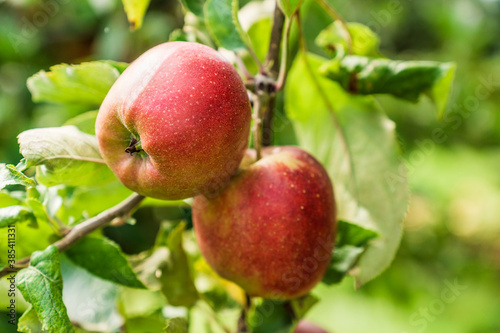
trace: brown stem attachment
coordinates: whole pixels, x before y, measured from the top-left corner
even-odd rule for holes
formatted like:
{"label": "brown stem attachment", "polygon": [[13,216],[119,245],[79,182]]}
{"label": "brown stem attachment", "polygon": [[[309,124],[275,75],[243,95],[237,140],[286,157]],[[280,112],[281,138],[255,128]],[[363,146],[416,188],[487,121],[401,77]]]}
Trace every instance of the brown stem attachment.
{"label": "brown stem attachment", "polygon": [[249,295],[245,293],[245,300],[246,302],[242,309],[240,316],[238,319],[237,329],[237,333],[249,333],[250,331],[247,324],[247,318],[251,305],[251,299]]}
{"label": "brown stem attachment", "polygon": [[[65,251],[79,240],[97,229],[104,226],[115,218],[126,215],[136,207],[144,198],[144,196],[134,193],[121,203],[103,212],[98,215],[83,222],[75,226],[62,238],[54,243],[52,244],[59,248],[59,252]],[[30,261],[30,257],[26,257],[16,261],[14,268],[6,267],[0,271],[0,278],[10,273],[16,272],[28,266]]]}
{"label": "brown stem attachment", "polygon": [[125,152],[131,154],[129,155],[133,156],[133,153],[139,152],[143,150],[139,148],[138,149],[137,144],[140,142],[134,137],[132,137],[132,138],[129,145],[125,150]]}

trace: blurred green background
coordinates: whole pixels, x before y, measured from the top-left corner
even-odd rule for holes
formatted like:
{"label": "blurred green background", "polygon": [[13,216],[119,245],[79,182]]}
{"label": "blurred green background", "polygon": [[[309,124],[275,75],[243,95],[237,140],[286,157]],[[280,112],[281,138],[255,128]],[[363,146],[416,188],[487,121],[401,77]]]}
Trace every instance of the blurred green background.
{"label": "blurred green background", "polygon": [[[453,93],[444,119],[438,120],[428,100],[423,99],[415,105],[389,98],[377,98],[396,123],[404,159],[408,167],[412,194],[412,200],[404,226],[405,233],[400,250],[392,266],[377,279],[355,292],[352,279],[345,279],[341,285],[327,288],[322,285],[314,291],[322,296],[322,302],[311,311],[309,318],[335,333],[381,332],[386,333],[422,332],[485,333],[500,332],[500,37],[500,0],[386,0],[329,0],[348,21],[357,21],[367,25],[380,35],[382,54],[395,59],[419,59],[457,62],[457,70]],[[84,110],[78,108],[44,104],[34,104],[26,87],[26,79],[38,71],[59,63],[77,63],[88,60],[107,59],[130,61],[149,48],[167,40],[171,31],[183,25],[182,10],[176,0],[153,0],[140,30],[131,32],[119,0],[0,0],[0,161],[15,164],[20,160],[16,135],[27,128],[57,126]],[[304,9],[309,41],[330,22],[315,4],[308,2]],[[432,141],[433,133],[444,133],[443,142]]]}

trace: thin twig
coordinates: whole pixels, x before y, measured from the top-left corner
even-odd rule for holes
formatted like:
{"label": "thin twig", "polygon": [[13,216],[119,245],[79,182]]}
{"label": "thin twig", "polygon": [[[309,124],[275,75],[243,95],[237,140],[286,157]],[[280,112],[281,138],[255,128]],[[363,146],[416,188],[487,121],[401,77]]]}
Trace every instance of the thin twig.
{"label": "thin twig", "polygon": [[[133,194],[125,200],[117,205],[103,212],[98,215],[83,222],[75,226],[62,238],[54,243],[52,244],[59,248],[59,252],[65,251],[79,240],[97,229],[104,226],[115,218],[128,214],[132,210],[144,199],[144,196],[137,194]],[[28,266],[30,261],[30,257],[26,257],[16,261],[14,268],[6,267],[0,271],[0,278],[6,275],[17,271]]]}
{"label": "thin twig", "polygon": [[246,298],[246,302],[242,309],[240,316],[238,319],[237,329],[237,333],[248,333],[251,331],[249,331],[247,323],[248,313],[251,307],[251,299],[249,295],[245,294]]}
{"label": "thin twig", "polygon": [[297,13],[296,11],[291,17],[286,19],[285,26],[285,36],[283,40],[282,54],[279,75],[276,84],[276,91],[279,91],[283,89],[285,84],[286,79],[288,70],[288,48],[291,29],[292,22],[294,17],[296,17]]}
{"label": "thin twig", "polygon": [[280,52],[280,48],[282,37],[284,24],[285,20],[285,16],[278,5],[278,1],[276,1],[274,12],[273,23],[268,51],[266,58],[265,67],[270,69],[271,75],[276,77],[280,68],[279,58]]}
{"label": "thin twig", "polygon": [[[280,51],[283,34],[283,29],[285,21],[285,16],[278,4],[278,1],[276,1],[272,28],[270,42],[265,64],[266,68],[269,68],[270,74],[273,78],[279,77],[280,65]],[[276,98],[274,91],[270,96],[267,102],[266,112],[263,114],[262,135],[262,146],[271,146],[273,137],[272,132]]]}
{"label": "thin twig", "polygon": [[252,116],[254,122],[253,125],[253,129],[254,147],[256,151],[256,158],[258,161],[261,157],[262,139],[261,113],[262,111],[262,101],[259,95],[256,94],[252,94],[253,104],[253,108],[254,108]]}

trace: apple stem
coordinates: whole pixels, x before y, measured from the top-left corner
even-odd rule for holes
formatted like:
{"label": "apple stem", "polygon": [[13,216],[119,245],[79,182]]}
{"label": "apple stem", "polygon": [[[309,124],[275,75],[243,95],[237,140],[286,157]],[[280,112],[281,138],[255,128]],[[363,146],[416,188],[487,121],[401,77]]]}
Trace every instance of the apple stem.
{"label": "apple stem", "polygon": [[125,152],[130,154],[130,156],[133,156],[133,153],[137,153],[141,151],[142,151],[140,143],[141,142],[134,137],[132,137],[132,138],[129,145],[125,150]]}
{"label": "apple stem", "polygon": [[256,94],[252,94],[253,106],[254,108],[252,117],[254,122],[253,127],[254,145],[256,152],[256,160],[259,160],[261,157],[262,139],[261,116],[262,102],[260,97]]}
{"label": "apple stem", "polygon": [[242,309],[240,316],[238,320],[237,331],[237,333],[248,333],[250,332],[248,328],[247,321],[247,316],[251,306],[251,300],[250,296],[246,293],[245,294],[245,303]]}

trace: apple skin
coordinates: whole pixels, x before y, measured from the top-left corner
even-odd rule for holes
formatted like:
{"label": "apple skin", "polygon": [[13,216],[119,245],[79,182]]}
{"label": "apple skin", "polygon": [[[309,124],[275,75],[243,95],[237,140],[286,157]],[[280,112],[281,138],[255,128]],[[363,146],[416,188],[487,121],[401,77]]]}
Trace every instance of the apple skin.
{"label": "apple skin", "polygon": [[328,333],[327,331],[320,327],[314,324],[304,320],[301,320],[298,325],[294,333]]}
{"label": "apple skin", "polygon": [[279,300],[290,299],[306,294],[321,280],[327,268],[332,254],[336,230],[336,207],[332,185],[327,172],[319,162],[306,152],[296,147],[269,147],[262,150],[262,159],[252,164],[243,165],[226,187],[213,197],[196,196],[193,203],[193,223],[197,240],[203,256],[219,275],[240,285],[249,295]]}
{"label": "apple skin", "polygon": [[[214,191],[226,183],[237,169],[247,147],[251,116],[251,107],[245,86],[233,66],[214,50],[201,44],[184,42],[168,42],[152,48],[135,60],[122,74],[109,91],[99,110],[96,122],[96,133],[100,151],[106,163],[125,186],[140,194],[158,199],[175,200],[191,197],[197,194]],[[131,145],[132,138],[140,142],[133,147],[140,152],[126,153],[125,149]]]}

